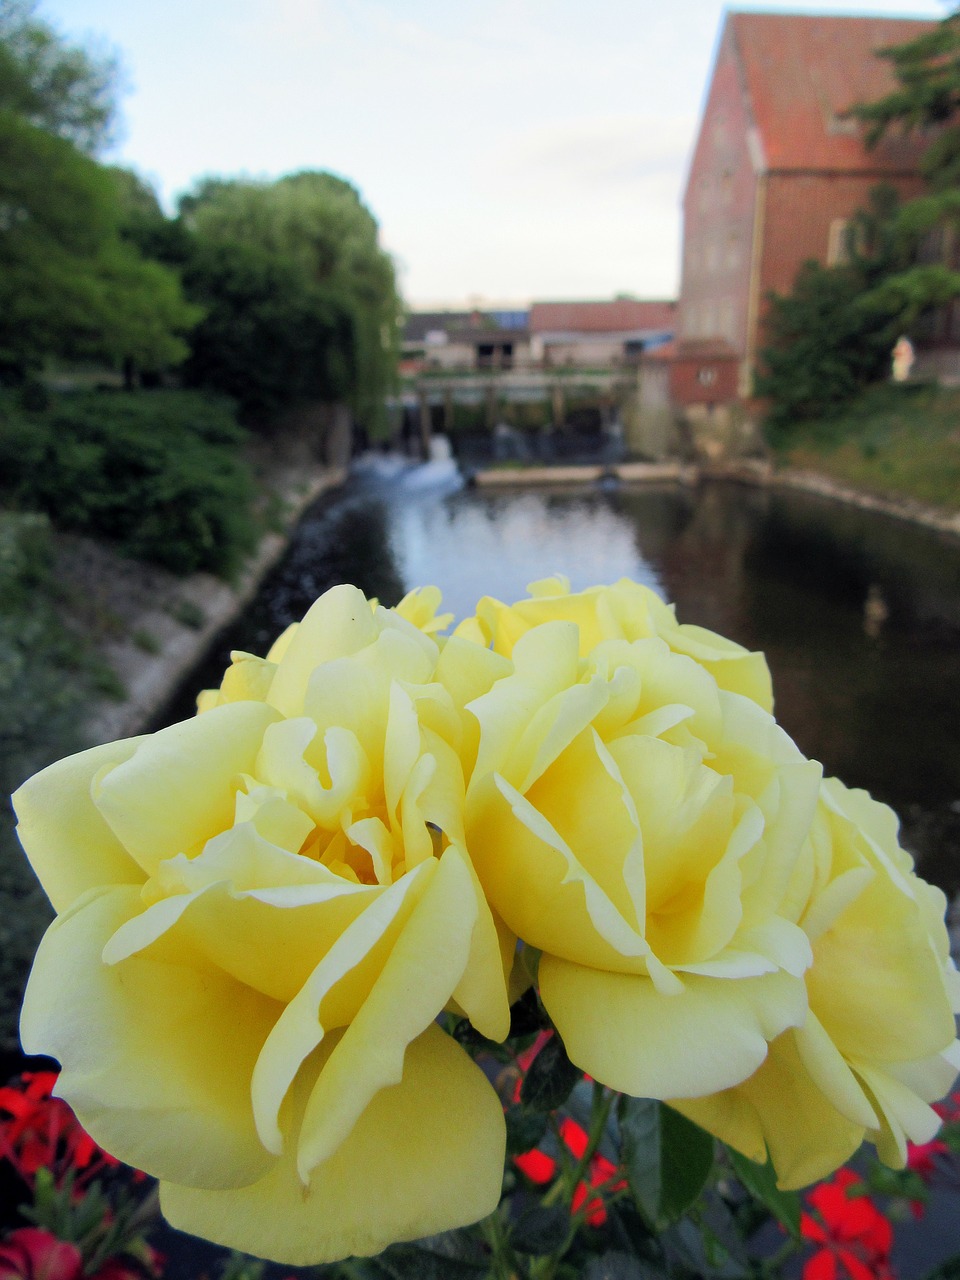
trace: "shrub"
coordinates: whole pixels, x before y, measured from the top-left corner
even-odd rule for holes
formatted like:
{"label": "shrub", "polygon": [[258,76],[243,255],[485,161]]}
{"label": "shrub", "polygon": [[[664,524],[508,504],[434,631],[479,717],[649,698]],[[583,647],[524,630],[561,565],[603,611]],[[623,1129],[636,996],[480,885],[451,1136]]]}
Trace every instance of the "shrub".
{"label": "shrub", "polygon": [[0,500],[22,509],[46,512],[58,527],[112,539],[129,553],[183,574],[204,569],[229,576],[256,541],[256,527],[250,511],[255,489],[250,471],[238,454],[244,436],[227,401],[187,392],[85,393],[56,399],[46,410],[31,413],[11,398],[0,399]]}

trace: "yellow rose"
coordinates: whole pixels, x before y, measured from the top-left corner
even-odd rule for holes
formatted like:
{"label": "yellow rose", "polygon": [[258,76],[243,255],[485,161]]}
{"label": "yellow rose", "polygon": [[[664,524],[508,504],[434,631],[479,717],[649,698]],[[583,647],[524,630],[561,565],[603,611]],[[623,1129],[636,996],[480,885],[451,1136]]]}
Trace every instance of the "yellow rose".
{"label": "yellow rose", "polygon": [[824,782],[813,827],[793,879],[790,912],[810,938],[814,961],[806,976],[810,1008],[805,1024],[776,1039],[763,1066],[746,1082],[713,1098],[673,1102],[685,1114],[745,1154],[762,1162],[769,1152],[783,1187],[797,1187],[823,1177],[848,1159],[866,1136],[887,1164],[903,1166],[907,1141],[928,1142],[941,1120],[928,1104],[946,1094],[960,1069],[960,1045],[955,1039],[954,1012],[960,1011],[960,980],[949,954],[944,894],[915,875],[911,858],[898,846],[896,817],[889,808],[833,779]]}
{"label": "yellow rose", "polygon": [[624,578],[612,586],[597,586],[571,595],[567,578],[559,576],[528,584],[529,598],[508,606],[490,596],[480,599],[475,616],[462,622],[456,632],[509,657],[519,637],[532,627],[553,620],[572,621],[579,627],[581,657],[587,655],[600,641],[615,639],[634,640],[658,636],[675,652],[690,656],[714,676],[720,688],[747,696],[768,711],[772,710],[772,680],[763,654],[751,651],[707,629],[677,622],[674,609],[648,588]]}
{"label": "yellow rose", "polygon": [[811,960],[808,937],[783,908],[798,856],[815,807],[820,775],[756,701],[720,688],[711,671],[661,638],[596,640],[584,656],[584,632],[572,621],[551,621],[524,631],[511,647],[515,670],[469,705],[480,725],[480,744],[467,795],[467,844],[491,906],[527,946],[541,951],[538,980],[542,999],[576,1065],[615,1090],[652,1098],[695,1097],[726,1089],[751,1075],[765,1058],[769,1041],[803,1020],[807,1008],[802,975]]}
{"label": "yellow rose", "polygon": [[463,833],[462,706],[504,668],[503,660],[461,640],[440,648],[421,627],[344,586],[326,593],[263,661],[240,655],[202,715],[153,735],[96,748],[55,764],[25,784],[15,798],[24,848],[59,915],[41,945],[28,986],[21,1026],[24,1048],[62,1061],[59,1091],[101,1145],[160,1178],[163,1211],[176,1227],[292,1265],[332,1260],[475,1221],[497,1206],[501,1184],[505,1129],[500,1102],[480,1070],[435,1021],[445,1007],[464,1011],[483,1035],[502,1040],[510,1024],[504,972],[514,939],[499,934],[466,854]]}

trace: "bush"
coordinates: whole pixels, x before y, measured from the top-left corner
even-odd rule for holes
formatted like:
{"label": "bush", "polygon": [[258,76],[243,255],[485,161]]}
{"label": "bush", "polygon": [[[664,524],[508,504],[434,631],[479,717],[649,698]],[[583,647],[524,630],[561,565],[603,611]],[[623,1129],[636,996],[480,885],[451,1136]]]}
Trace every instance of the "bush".
{"label": "bush", "polygon": [[11,397],[0,398],[0,501],[18,508],[46,512],[58,527],[112,539],[127,553],[184,574],[203,569],[229,576],[256,542],[256,526],[251,513],[254,490],[251,472],[238,453],[244,436],[227,401],[187,392],[86,393],[55,399],[47,409],[32,413]]}

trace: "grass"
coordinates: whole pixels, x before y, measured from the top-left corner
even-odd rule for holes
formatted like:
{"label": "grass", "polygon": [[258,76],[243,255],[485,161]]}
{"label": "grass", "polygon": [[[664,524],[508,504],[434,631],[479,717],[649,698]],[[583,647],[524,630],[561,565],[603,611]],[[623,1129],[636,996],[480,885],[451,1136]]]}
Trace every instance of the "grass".
{"label": "grass", "polygon": [[14,817],[8,796],[27,776],[57,758],[84,745],[79,734],[83,710],[93,692],[122,697],[123,689],[113,672],[92,654],[86,641],[64,623],[60,589],[51,574],[50,529],[45,517],[0,512],[0,705],[4,709],[0,723],[0,1050],[16,1045],[17,1013],[26,976],[39,939],[53,912],[30,869],[14,833]]}
{"label": "grass", "polygon": [[949,511],[960,511],[960,389],[915,385],[898,387],[887,385],[870,388],[839,416],[827,420],[794,424],[777,443],[778,462],[797,468],[814,470],[856,488],[886,497],[910,499]]}

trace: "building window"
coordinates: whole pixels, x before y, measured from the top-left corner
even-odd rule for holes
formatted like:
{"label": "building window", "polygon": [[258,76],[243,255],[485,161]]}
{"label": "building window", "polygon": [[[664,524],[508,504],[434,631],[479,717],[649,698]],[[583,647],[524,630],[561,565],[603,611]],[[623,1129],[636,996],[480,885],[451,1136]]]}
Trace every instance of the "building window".
{"label": "building window", "polygon": [[704,387],[711,387],[716,381],[716,369],[708,366],[704,366],[699,369],[697,373],[697,382]]}

